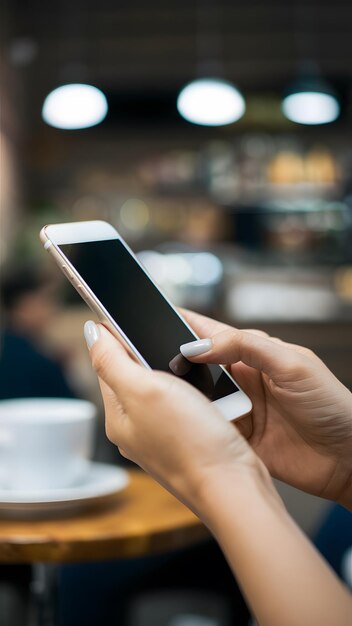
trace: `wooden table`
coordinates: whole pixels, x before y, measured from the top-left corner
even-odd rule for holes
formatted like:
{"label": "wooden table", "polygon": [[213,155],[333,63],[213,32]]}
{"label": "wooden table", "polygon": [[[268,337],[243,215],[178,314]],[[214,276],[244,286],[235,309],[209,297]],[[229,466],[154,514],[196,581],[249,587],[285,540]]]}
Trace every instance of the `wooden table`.
{"label": "wooden table", "polygon": [[45,626],[55,624],[56,570],[54,564],[73,562],[126,558],[146,556],[185,547],[206,538],[209,533],[195,515],[147,475],[141,471],[129,471],[130,477],[130,484],[125,490],[112,496],[104,506],[95,506],[69,515],[53,517],[46,519],[19,519],[0,518],[0,563],[32,563],[34,576],[33,589],[37,591],[36,603],[37,609],[37,624]]}
{"label": "wooden table", "polygon": [[187,546],[206,537],[208,532],[195,515],[147,475],[141,471],[132,470],[130,474],[130,484],[125,490],[112,496],[104,507],[98,506],[67,516],[47,519],[18,520],[14,519],[0,519],[0,563],[35,562],[67,562],[144,556]]}

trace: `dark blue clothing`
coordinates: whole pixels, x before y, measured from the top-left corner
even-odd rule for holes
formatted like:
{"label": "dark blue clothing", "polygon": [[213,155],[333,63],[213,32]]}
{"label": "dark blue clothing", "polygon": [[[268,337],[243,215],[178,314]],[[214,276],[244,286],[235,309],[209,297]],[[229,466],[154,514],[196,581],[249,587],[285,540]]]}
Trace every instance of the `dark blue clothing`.
{"label": "dark blue clothing", "polygon": [[12,333],[7,330],[0,335],[0,399],[39,397],[51,397],[70,398],[75,397],[65,378],[63,371],[60,365],[42,353],[26,338]]}
{"label": "dark blue clothing", "polygon": [[352,513],[342,507],[334,504],[329,510],[320,527],[315,537],[315,545],[321,553],[334,569],[338,576],[342,577],[342,569],[341,567],[344,556],[352,545]]}

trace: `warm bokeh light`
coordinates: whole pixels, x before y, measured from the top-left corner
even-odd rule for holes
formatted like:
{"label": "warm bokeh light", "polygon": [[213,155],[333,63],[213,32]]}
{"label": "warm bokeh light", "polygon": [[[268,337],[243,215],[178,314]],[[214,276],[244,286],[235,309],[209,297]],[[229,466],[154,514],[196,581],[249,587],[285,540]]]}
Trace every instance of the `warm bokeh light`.
{"label": "warm bokeh light", "polygon": [[54,127],[62,129],[78,129],[87,128],[98,124],[103,121],[106,116],[108,110],[108,106],[106,98],[102,91],[92,85],[84,84],[67,84],[59,87],[52,91],[46,98],[43,105],[42,116],[45,122]]}
{"label": "warm bokeh light", "polygon": [[136,198],[130,198],[124,202],[120,209],[120,218],[122,226],[130,233],[140,233],[144,231],[148,224],[150,219],[150,212],[147,204],[143,200]]}

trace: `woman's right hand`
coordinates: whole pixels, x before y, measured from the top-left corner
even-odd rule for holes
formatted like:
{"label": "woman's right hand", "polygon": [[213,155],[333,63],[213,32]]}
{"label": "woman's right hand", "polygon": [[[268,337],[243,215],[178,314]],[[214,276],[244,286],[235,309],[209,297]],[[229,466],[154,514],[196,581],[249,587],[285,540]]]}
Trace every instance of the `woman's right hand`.
{"label": "woman's right hand", "polygon": [[289,344],[258,331],[244,331],[234,329],[189,311],[181,311],[200,338],[211,338],[209,349],[198,356],[190,356],[198,342],[192,342],[182,349],[183,354],[193,362],[206,363],[220,363],[228,365],[233,376],[252,400],[253,410],[251,415],[236,423],[255,451],[264,462],[272,476],[307,492],[339,502],[352,509],[352,393],[341,384],[318,357],[308,349]]}

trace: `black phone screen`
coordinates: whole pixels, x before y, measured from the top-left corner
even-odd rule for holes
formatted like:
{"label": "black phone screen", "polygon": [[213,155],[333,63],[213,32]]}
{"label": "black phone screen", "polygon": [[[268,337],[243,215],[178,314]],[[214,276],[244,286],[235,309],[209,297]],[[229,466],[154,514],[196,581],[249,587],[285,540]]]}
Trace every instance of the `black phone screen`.
{"label": "black phone screen", "polygon": [[59,247],[77,270],[83,279],[152,369],[170,372],[185,379],[199,389],[212,401],[236,392],[238,388],[228,374],[218,365],[192,364],[182,356],[179,349],[181,344],[194,340],[194,336],[122,243],[117,239],[60,245]]}

